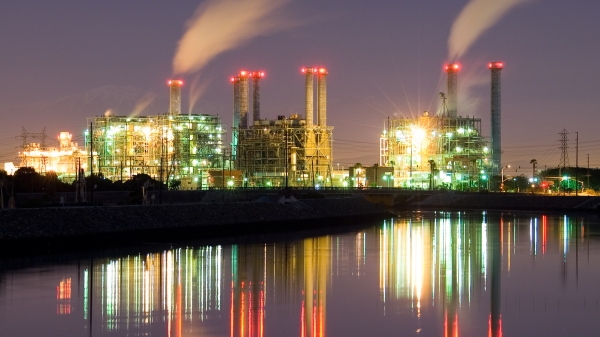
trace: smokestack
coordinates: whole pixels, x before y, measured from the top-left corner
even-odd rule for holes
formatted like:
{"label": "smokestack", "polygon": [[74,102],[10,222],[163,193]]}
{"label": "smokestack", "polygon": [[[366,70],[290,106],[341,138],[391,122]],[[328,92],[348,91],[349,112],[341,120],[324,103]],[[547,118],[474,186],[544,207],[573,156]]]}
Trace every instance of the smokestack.
{"label": "smokestack", "polygon": [[459,68],[459,64],[453,63],[455,64],[448,64],[445,66],[445,70],[447,73],[447,103],[448,117],[453,118],[457,118],[457,75]]}
{"label": "smokestack", "polygon": [[312,68],[302,68],[300,71],[306,75],[306,83],[305,87],[306,93],[306,117],[305,115],[306,121],[306,127],[309,128],[313,126],[313,113],[314,109],[313,104],[314,95],[313,90],[314,92],[313,85],[313,75],[316,69]]}
{"label": "smokestack", "polygon": [[181,88],[184,82],[180,80],[168,80],[168,84],[170,88],[170,104],[169,115],[179,115],[181,111]]}
{"label": "smokestack", "polygon": [[495,170],[500,170],[502,165],[501,160],[501,75],[501,71],[503,68],[503,62],[492,62],[488,65],[491,71],[491,117],[492,159],[492,164]]}
{"label": "smokestack", "polygon": [[232,77],[231,81],[233,84],[233,114],[232,137],[232,155],[234,159],[237,157],[237,147],[239,140],[240,116],[240,77]]}
{"label": "smokestack", "polygon": [[235,128],[239,128],[240,124],[240,77],[231,77],[231,81],[233,85],[233,127]]}
{"label": "smokestack", "polygon": [[326,126],[326,77],[328,73],[325,68],[320,68],[317,75],[318,81],[317,95],[318,103],[318,124],[321,128]]}
{"label": "smokestack", "polygon": [[252,76],[253,84],[253,122],[260,121],[260,87],[259,83],[261,78],[264,77],[265,73],[261,71],[257,72],[253,72],[251,76]]}
{"label": "smokestack", "polygon": [[239,75],[239,95],[240,95],[239,99],[240,111],[240,128],[244,129],[248,128],[248,123],[249,101],[248,103],[249,97],[249,83],[248,79],[249,75],[250,75],[248,71],[242,70]]}

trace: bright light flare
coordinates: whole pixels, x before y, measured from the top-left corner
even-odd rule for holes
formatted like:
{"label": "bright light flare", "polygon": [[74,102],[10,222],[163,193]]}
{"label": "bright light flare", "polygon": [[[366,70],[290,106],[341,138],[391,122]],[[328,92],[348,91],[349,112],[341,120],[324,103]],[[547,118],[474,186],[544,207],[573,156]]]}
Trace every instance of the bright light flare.
{"label": "bright light flare", "polygon": [[181,86],[183,85],[183,81],[181,80],[168,80],[168,82],[167,82],[169,86]]}
{"label": "bright light flare", "polygon": [[488,66],[491,69],[502,69],[503,67],[503,62],[490,62]]}

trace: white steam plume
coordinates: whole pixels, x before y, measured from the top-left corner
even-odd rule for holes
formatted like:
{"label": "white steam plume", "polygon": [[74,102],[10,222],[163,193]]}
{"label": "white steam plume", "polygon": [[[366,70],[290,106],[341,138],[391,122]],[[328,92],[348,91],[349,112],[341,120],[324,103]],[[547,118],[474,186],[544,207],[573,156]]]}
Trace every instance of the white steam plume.
{"label": "white steam plume", "polygon": [[200,82],[200,76],[199,76],[195,78],[191,84],[189,97],[190,97],[189,112],[191,114],[193,110],[194,107],[199,100],[202,96],[208,87],[209,83],[208,81]]}
{"label": "white steam plume", "polygon": [[130,117],[135,117],[139,115],[142,112],[155,100],[156,96],[156,95],[149,93],[147,93],[137,102],[132,112],[129,116]]}
{"label": "white steam plume", "polygon": [[536,1],[537,0],[471,0],[465,7],[452,25],[451,32],[448,40],[450,60],[455,60],[461,57],[478,38],[488,29],[494,25],[510,10],[514,7],[524,3]]}
{"label": "white steam plume", "polygon": [[248,42],[253,38],[280,30],[297,26],[298,23],[284,17],[280,12],[283,6],[291,1],[289,0],[210,0],[198,7],[191,19],[186,24],[186,31],[180,40],[173,61],[173,71],[175,75],[194,72],[201,69],[212,59],[219,54]]}

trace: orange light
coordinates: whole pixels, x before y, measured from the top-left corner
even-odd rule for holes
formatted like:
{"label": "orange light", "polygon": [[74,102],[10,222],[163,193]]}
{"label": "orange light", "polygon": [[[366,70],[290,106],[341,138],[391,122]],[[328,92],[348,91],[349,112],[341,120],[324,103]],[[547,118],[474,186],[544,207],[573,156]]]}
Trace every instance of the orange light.
{"label": "orange light", "polygon": [[248,72],[244,70],[243,69],[240,73],[240,75],[244,77],[248,75]]}

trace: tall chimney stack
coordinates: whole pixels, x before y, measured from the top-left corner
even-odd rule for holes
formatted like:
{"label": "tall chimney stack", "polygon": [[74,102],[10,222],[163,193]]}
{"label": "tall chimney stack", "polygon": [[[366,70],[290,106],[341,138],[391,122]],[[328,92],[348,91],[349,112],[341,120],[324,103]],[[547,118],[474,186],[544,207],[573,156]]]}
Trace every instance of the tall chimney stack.
{"label": "tall chimney stack", "polygon": [[261,78],[264,77],[265,73],[261,71],[257,71],[259,72],[253,72],[251,75],[253,82],[253,122],[260,121],[260,85],[259,83]]}
{"label": "tall chimney stack", "polygon": [[314,99],[313,75],[316,69],[312,68],[302,68],[300,71],[306,75],[306,82],[305,86],[306,98],[305,102],[306,110],[305,109],[306,127],[310,129],[313,125]]}
{"label": "tall chimney stack", "polygon": [[491,131],[492,145],[491,143],[492,151],[492,164],[495,171],[500,171],[502,166],[501,157],[501,71],[503,68],[503,62],[491,62],[488,66],[491,71]]}
{"label": "tall chimney stack", "polygon": [[232,155],[234,159],[237,157],[237,146],[239,142],[240,115],[240,77],[231,77],[231,81],[233,85],[233,114],[232,137]]}
{"label": "tall chimney stack", "polygon": [[318,80],[317,96],[318,102],[317,101],[318,107],[318,124],[321,128],[326,126],[326,78],[328,73],[325,68],[319,68],[317,76]]}
{"label": "tall chimney stack", "polygon": [[459,64],[453,63],[455,64],[446,64],[445,69],[447,73],[447,103],[448,117],[453,118],[457,118],[457,75],[459,68]]}
{"label": "tall chimney stack", "polygon": [[179,115],[181,112],[181,88],[184,82],[180,80],[170,80],[167,82],[170,88],[170,102],[169,115]]}
{"label": "tall chimney stack", "polygon": [[239,92],[240,98],[239,96],[240,116],[240,128],[244,129],[248,128],[248,123],[249,101],[249,78],[250,74],[248,71],[242,70],[239,75]]}

